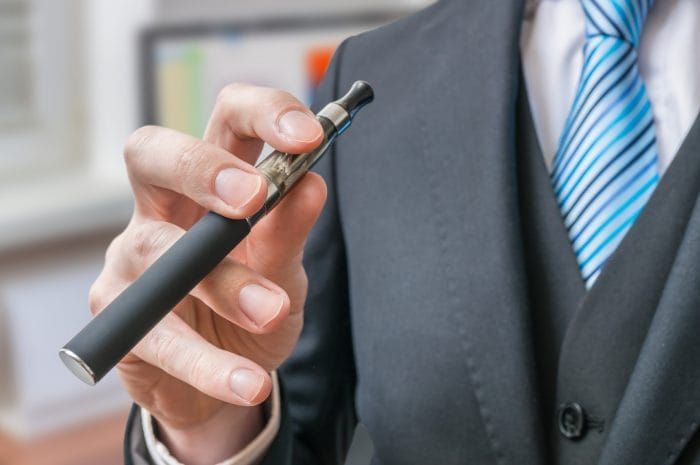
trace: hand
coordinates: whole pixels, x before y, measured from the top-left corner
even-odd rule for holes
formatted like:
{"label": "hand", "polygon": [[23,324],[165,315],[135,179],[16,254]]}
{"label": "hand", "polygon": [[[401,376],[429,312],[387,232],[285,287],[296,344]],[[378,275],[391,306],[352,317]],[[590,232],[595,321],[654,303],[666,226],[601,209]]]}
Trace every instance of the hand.
{"label": "hand", "polygon": [[[121,361],[117,369],[133,400],[151,412],[158,421],[170,448],[180,460],[191,463],[222,460],[244,446],[259,430],[263,421],[259,409],[249,408],[266,400],[271,390],[270,371],[278,367],[294,348],[302,327],[302,312],[307,290],[307,279],[302,264],[303,244],[325,201],[326,187],[321,177],[309,172],[269,215],[259,222],[246,239]],[[279,150],[292,153],[307,152],[320,144],[324,133],[311,112],[287,92],[237,84],[229,86],[220,93],[203,141],[161,127],[143,127],[130,136],[125,149],[125,159],[135,199],[134,213],[128,226],[108,247],[104,269],[90,291],[90,306],[94,315],[104,308],[208,210],[233,218],[244,218],[259,210],[266,196],[266,182],[253,166],[265,142]]]}

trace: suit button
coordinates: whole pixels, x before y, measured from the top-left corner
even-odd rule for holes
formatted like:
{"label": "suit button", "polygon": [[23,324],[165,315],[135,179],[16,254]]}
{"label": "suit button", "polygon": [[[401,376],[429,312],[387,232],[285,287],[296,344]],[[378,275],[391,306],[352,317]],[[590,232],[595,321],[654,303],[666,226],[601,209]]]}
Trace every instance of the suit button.
{"label": "suit button", "polygon": [[572,440],[579,439],[585,435],[585,412],[582,406],[575,402],[571,402],[562,405],[559,409],[558,414],[558,424],[560,432],[565,437]]}

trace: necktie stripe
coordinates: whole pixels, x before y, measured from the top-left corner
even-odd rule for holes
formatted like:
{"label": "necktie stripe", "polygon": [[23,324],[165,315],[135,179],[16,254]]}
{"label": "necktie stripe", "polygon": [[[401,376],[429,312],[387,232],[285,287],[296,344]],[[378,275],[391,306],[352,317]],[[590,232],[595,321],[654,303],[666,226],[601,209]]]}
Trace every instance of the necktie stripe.
{"label": "necktie stripe", "polygon": [[645,18],[648,13],[648,9],[653,2],[653,0],[638,0],[638,2],[642,11],[640,17]]}
{"label": "necktie stripe", "polygon": [[[620,74],[620,69],[614,70],[614,73],[609,73],[601,77],[597,83],[605,83],[607,86],[599,95],[595,96],[590,92],[587,104],[581,104],[581,108],[587,110],[580,119],[575,120],[575,126],[570,137],[568,137],[568,143],[564,147],[564,152],[576,153],[580,148],[587,134],[583,134],[578,140],[575,147],[572,150],[570,143],[576,140],[583,128],[589,129],[591,122],[596,120],[590,118],[600,104],[606,104],[606,100],[616,88],[619,94],[620,84],[626,79],[628,79],[634,67],[633,61]],[[566,169],[567,165],[563,164],[560,171]],[[612,106],[607,103],[606,107],[610,108]],[[591,89],[593,90],[597,89],[598,85]],[[599,120],[604,115],[598,115]],[[624,96],[618,95],[617,99]],[[555,179],[559,174],[558,172]]]}
{"label": "necktie stripe", "polygon": [[637,37],[641,36],[642,24],[640,21],[642,14],[641,10],[639,9],[640,5],[637,0],[632,0],[626,2],[631,19],[634,23],[635,29],[635,36]]}
{"label": "necktie stripe", "polygon": [[[630,125],[626,126],[623,131],[618,131],[617,135],[618,139],[613,139],[612,141],[607,141],[607,145],[595,156],[591,158],[590,154],[600,141],[606,141],[605,137],[611,132],[615,135],[614,129],[617,129],[617,125],[622,122],[638,105],[643,102],[643,88],[639,88],[641,90],[636,93],[632,102],[628,102],[619,115],[598,133],[580,157],[573,153],[571,159],[577,159],[575,165],[568,173],[559,188],[555,191],[558,194],[565,188],[587,157],[589,162],[588,167],[605,153],[615,141],[622,137]],[[575,179],[573,182],[578,183]]]}
{"label": "necktie stripe", "polygon": [[[606,215],[606,219],[601,224],[597,225],[596,229],[592,231],[587,232],[585,242],[578,244],[573,240],[575,249],[578,254],[583,254],[588,246],[611,224],[621,215],[629,211],[628,207],[641,198],[648,189],[653,184],[654,178],[654,174],[653,172],[651,178],[636,191],[631,193],[625,193],[629,195],[612,213]],[[646,169],[642,174],[648,174],[650,170]]]}
{"label": "necktie stripe", "polygon": [[[576,108],[582,97],[588,81],[603,62],[605,58],[614,52],[620,45],[620,43],[616,43],[605,51],[605,53],[588,72],[585,75],[583,68],[579,80],[582,84],[577,90],[572,107]],[[572,112],[568,115],[564,125],[562,136],[568,134],[571,126],[578,115]],[[595,46],[591,52],[591,56],[595,55],[605,42],[600,40]],[[556,152],[555,161],[561,156],[562,150]],[[584,47],[584,53],[585,55],[589,44],[588,42]],[[561,146],[565,141],[561,140],[559,142]]]}
{"label": "necktie stripe", "polygon": [[617,191],[617,196],[611,201],[595,212],[590,214],[587,222],[572,238],[572,242],[577,253],[582,251],[582,249],[601,227],[606,226],[608,219],[614,219],[615,215],[619,208],[626,206],[626,201],[634,197],[634,195],[638,191],[640,181],[645,184],[647,180],[652,178],[655,173],[646,164],[637,172],[620,180],[622,184]]}
{"label": "necktie stripe", "polygon": [[[566,191],[561,192],[560,206],[564,208],[567,206],[571,195],[579,186],[586,174],[591,176],[595,175],[595,171],[590,171],[600,164],[601,160],[604,162],[608,157],[616,144],[625,142],[629,136],[630,131],[634,129],[635,125],[639,123],[639,120],[651,114],[648,102],[646,102],[643,107],[636,112],[636,115],[621,132],[616,134],[613,130],[614,137],[607,141],[607,145],[595,155],[589,157],[589,163],[585,166],[581,164],[583,172],[578,174],[573,170],[570,176],[577,178],[570,183]],[[621,119],[608,127],[612,128],[623,120]],[[581,162],[586,158],[581,157]]]}
{"label": "necktie stripe", "polygon": [[634,37],[636,36],[634,28],[630,22],[627,14],[622,8],[615,0],[611,0],[611,4],[616,11],[624,26],[627,31],[627,37]]}
{"label": "necktie stripe", "polygon": [[[613,105],[606,105],[605,109],[594,119],[589,118],[598,105],[604,103],[603,100],[605,96],[597,101],[595,106],[591,107],[590,111],[582,121],[578,128],[583,128],[590,120],[590,123],[578,143],[568,155],[568,162],[562,164],[561,168],[554,178],[555,183],[566,173],[569,166],[572,161],[580,160],[580,150],[584,142],[590,142],[589,146],[584,153],[592,148],[592,146],[597,140],[593,142],[587,139],[598,124],[602,122],[609,114],[614,109]],[[621,98],[623,98],[628,94],[626,93],[633,91],[634,83],[630,83],[629,87],[623,91]],[[606,89],[606,95],[608,92]]]}
{"label": "necktie stripe", "polygon": [[[585,75],[583,72],[587,70],[582,69],[581,75],[579,80],[582,84],[577,90],[572,107],[576,107],[583,94],[583,89],[585,88],[588,81],[593,75],[600,65],[604,62],[607,57],[620,47],[621,43],[615,43],[604,51],[605,52],[601,58],[597,60],[597,61]],[[598,41],[591,50],[589,41],[584,46],[584,55],[596,56],[596,54],[602,47],[605,43],[605,41]],[[573,116],[570,113],[567,118],[565,126],[569,126],[569,124]],[[565,127],[563,134],[565,134],[567,128]]]}
{"label": "necktie stripe", "polygon": [[621,97],[625,98],[632,94],[634,100],[623,102],[625,106],[621,108],[619,99],[613,102],[602,102],[601,108],[597,108],[594,113],[596,116],[590,119],[590,128],[585,132],[586,136],[576,148],[567,154],[570,162],[560,172],[559,177],[554,179],[556,183],[567,184],[571,176],[575,174],[582,164],[586,165],[592,161],[591,153],[599,149],[600,145],[608,143],[619,131],[617,126],[625,121],[630,112],[634,112],[638,105],[643,102],[640,95],[640,89],[637,83],[633,82],[621,91]]}
{"label": "necktie stripe", "polygon": [[[585,91],[586,95],[583,99],[587,98],[593,90],[586,88],[588,82],[597,70],[606,60],[612,54],[619,49],[623,42],[621,41],[617,41],[612,44],[612,46],[605,50],[605,52],[596,62],[581,80],[582,84],[579,88],[576,94],[573,105],[574,108],[579,108],[577,105]],[[568,128],[577,116],[577,113],[571,113],[567,119],[563,134],[567,134]],[[591,58],[595,56],[595,55],[605,42],[606,41],[599,41],[590,53]],[[609,68],[603,72],[604,75],[614,67],[609,65]],[[625,53],[626,54],[630,52],[629,48]]]}
{"label": "necktie stripe", "polygon": [[[620,27],[599,4],[596,0],[590,0],[589,3],[595,7],[593,10],[589,11],[590,16],[597,18],[592,22],[596,25],[597,33],[605,35],[615,36],[619,38],[626,38]],[[612,28],[612,31],[608,29],[599,28],[599,24],[601,25],[606,24]]]}
{"label": "necktie stripe", "polygon": [[[566,142],[562,149],[559,153],[561,158],[562,155],[568,151],[571,143],[576,137],[578,135],[579,131],[590,115],[593,110],[600,102],[604,98],[614,89],[614,85],[620,81],[613,81],[593,103],[593,104],[589,106],[587,111],[581,120],[574,128],[571,135],[567,137]],[[597,88],[599,84],[605,82],[608,77],[610,77],[610,73],[606,72],[593,86],[587,94],[587,98],[590,98],[593,91]],[[632,62],[627,69],[623,72],[623,77],[627,75],[627,73],[632,71],[634,65]],[[580,110],[579,110],[574,114],[573,123],[577,123],[576,120],[580,114]],[[559,169],[559,171],[566,169],[567,165],[565,162]],[[553,173],[555,181],[559,174],[556,169]],[[579,142],[573,151],[576,152],[580,146],[582,142]],[[580,109],[585,108],[585,106],[581,104]],[[629,55],[624,55],[621,60],[627,57]],[[612,67],[609,71],[613,71]]]}
{"label": "necktie stripe", "polygon": [[[649,199],[645,197],[639,202],[642,206],[631,212],[627,210],[614,219],[621,221],[615,223],[615,228],[597,244],[597,247],[587,255],[587,257],[579,264],[585,274],[590,271],[591,266],[596,266],[597,262],[603,261],[607,258],[600,252],[604,252],[612,246],[616,246],[622,238],[621,235],[628,230],[634,220],[638,217],[642,210],[644,203]],[[643,193],[647,193],[649,189],[645,189]],[[651,181],[658,181],[658,179],[654,179]],[[583,256],[582,252],[579,257]]]}
{"label": "necktie stripe", "polygon": [[[612,55],[625,43],[621,41],[617,41],[603,56],[601,56],[592,67],[591,71],[587,74],[581,85],[573,106],[577,110],[571,113],[568,126],[570,127],[576,123],[585,106],[579,105],[579,101],[587,102],[592,94],[601,84],[605,83],[607,79],[619,64],[628,58],[631,52],[630,47],[625,47],[620,55],[615,57],[613,62]],[[576,135],[565,132],[562,134],[568,136],[568,141],[561,141],[563,147],[560,151],[565,151],[568,146],[564,144],[572,139]],[[596,76],[595,74],[599,66],[605,64],[607,67],[600,68],[600,74]],[[596,55],[592,54],[589,59],[593,60]],[[592,84],[588,85],[592,78]],[[600,41],[601,44],[606,41]]]}
{"label": "necktie stripe", "polygon": [[[596,168],[602,165],[600,164],[610,157],[616,146],[624,144],[631,135],[631,132],[640,121],[651,116],[649,104],[641,99],[631,103],[634,107],[630,106],[625,108],[625,118],[619,118],[612,122],[609,126],[605,128],[605,137],[597,138],[588,153],[589,156],[580,160],[587,162],[578,165],[579,172],[572,171],[568,180],[566,190],[562,189],[561,194],[561,204],[563,208],[569,202],[571,195],[579,186],[583,177],[596,175],[595,167]],[[632,118],[625,127],[621,129],[616,127],[628,118]],[[599,148],[601,144],[606,144],[601,148]],[[638,107],[643,103],[644,107]],[[592,149],[599,149],[596,152]]]}
{"label": "necktie stripe", "polygon": [[597,206],[597,208],[589,214],[580,216],[587,221],[578,228],[574,228],[574,223],[568,226],[570,233],[572,243],[577,241],[603,211],[609,208],[614,208],[613,201],[619,201],[620,197],[628,188],[639,180],[657,161],[653,159],[651,162],[644,165],[636,172],[627,172],[627,178],[620,179],[621,185],[617,188]]}
{"label": "necktie stripe", "polygon": [[[647,135],[648,128],[653,124],[653,119],[643,129],[639,130],[632,141],[619,151],[615,155],[588,183],[583,189],[583,192],[573,200],[568,209],[563,212],[566,217],[572,214],[578,216],[581,214],[573,211],[582,202],[585,202],[578,212],[584,211],[607,186],[612,182],[633,163],[637,160],[648,150],[653,146],[654,141],[644,141],[644,136]],[[625,165],[618,169],[606,179],[603,175],[610,172],[614,164],[621,164],[620,161],[625,162],[625,155],[630,153],[630,149],[634,147],[640,140],[647,144],[641,150],[637,151]],[[594,189],[595,185],[600,179],[604,179],[605,184],[599,189]]]}
{"label": "necktie stripe", "polygon": [[624,212],[624,217],[617,217],[621,220],[615,224],[613,230],[606,236],[596,244],[596,248],[589,253],[585,258],[582,252],[578,253],[578,258],[582,260],[580,266],[584,273],[589,272],[591,267],[607,258],[600,253],[603,252],[618,240],[621,240],[620,234],[626,231],[641,211],[641,208],[636,210]]}
{"label": "necktie stripe", "polygon": [[625,22],[629,27],[630,32],[637,36],[636,32],[639,26],[638,20],[638,14],[635,9],[635,0],[612,0],[615,8],[619,13],[625,17]]}
{"label": "necktie stripe", "polygon": [[[584,8],[584,13],[588,24],[593,25],[593,30],[598,31],[602,31],[604,30],[598,22],[598,20],[594,19],[593,14],[589,10]],[[595,35],[609,35],[601,33],[593,32],[588,32],[588,37],[595,37]]]}
{"label": "necktie stripe", "polygon": [[[595,176],[596,172],[591,170],[596,167],[596,162],[603,160],[607,160],[608,156],[603,156],[602,154],[596,158],[593,163],[589,164],[581,175],[581,177],[576,178],[575,183],[571,187],[569,191],[565,193],[568,197],[560,200],[560,207],[563,209],[570,207],[570,202],[566,203],[569,197],[580,184],[582,179]],[[610,151],[608,146],[603,154],[609,155]],[[567,220],[571,215],[567,215]]]}
{"label": "necktie stripe", "polygon": [[639,36],[642,31],[642,24],[640,20],[642,16],[642,6],[638,0],[633,0],[629,3],[632,10],[632,16],[637,27],[637,36]]}
{"label": "necktie stripe", "polygon": [[596,255],[596,261],[586,265],[582,270],[584,274],[584,280],[587,282],[594,281],[597,276],[609,258],[612,253],[622,240],[623,236],[626,231],[641,212],[639,210],[634,216],[630,217],[626,224],[622,225],[622,226],[616,235],[611,238],[611,242],[605,245],[607,250],[601,250],[602,253]]}
{"label": "necktie stripe", "polygon": [[581,0],[586,20],[586,41],[579,85],[562,133],[550,176],[555,194],[586,286],[591,286],[648,201],[658,183],[658,152],[650,102],[638,68],[636,48],[651,0]]}
{"label": "necktie stripe", "polygon": [[[582,196],[580,202],[566,214],[565,226],[574,234],[585,226],[586,220],[604,205],[606,200],[615,192],[619,195],[619,186],[624,184],[628,179],[633,178],[640,166],[644,166],[647,162],[654,143],[649,143],[631,157],[621,157],[617,159],[615,165],[611,167],[610,172],[600,176],[597,183],[589,186],[586,192],[587,196]],[[579,221],[584,221],[580,225]],[[653,153],[651,157],[653,160]]]}

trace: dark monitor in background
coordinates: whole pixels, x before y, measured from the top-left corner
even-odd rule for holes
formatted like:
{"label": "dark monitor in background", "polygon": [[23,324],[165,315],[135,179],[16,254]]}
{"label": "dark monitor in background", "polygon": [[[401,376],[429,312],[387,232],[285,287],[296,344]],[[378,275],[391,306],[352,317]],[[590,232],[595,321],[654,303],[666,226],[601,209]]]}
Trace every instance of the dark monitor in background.
{"label": "dark monitor in background", "polygon": [[142,99],[142,123],[166,126],[197,137],[202,136],[218,92],[226,85],[233,82],[243,82],[287,90],[307,104],[311,103],[315,89],[323,75],[336,46],[347,37],[379,26],[403,15],[406,11],[384,11],[364,15],[309,18],[284,18],[226,24],[177,25],[151,27],[144,31],[141,42]]}

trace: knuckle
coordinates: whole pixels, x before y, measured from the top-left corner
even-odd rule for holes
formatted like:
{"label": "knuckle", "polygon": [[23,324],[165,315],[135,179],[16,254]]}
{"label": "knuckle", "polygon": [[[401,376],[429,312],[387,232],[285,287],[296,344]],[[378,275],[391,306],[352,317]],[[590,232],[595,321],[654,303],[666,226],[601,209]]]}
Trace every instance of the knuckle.
{"label": "knuckle", "polygon": [[104,293],[104,289],[100,278],[98,278],[92,285],[89,290],[88,295],[88,303],[90,311],[93,316],[97,315],[104,305],[105,300]]}
{"label": "knuckle", "polygon": [[277,114],[290,109],[291,108],[304,108],[304,105],[300,102],[291,94],[285,91],[277,89],[271,89],[267,98],[262,100],[260,103],[263,109],[263,114]]}
{"label": "knuckle", "polygon": [[250,87],[250,85],[239,82],[232,82],[221,89],[217,95],[216,100],[217,105],[225,105],[235,99],[238,94],[245,89]]}
{"label": "knuckle", "polygon": [[264,244],[254,235],[250,235],[246,240],[247,249],[246,250],[248,256],[253,259],[251,261],[255,263],[255,270],[265,275],[265,270],[273,270],[280,264],[278,259],[272,254],[267,252]]}
{"label": "knuckle", "polygon": [[307,288],[308,290],[309,280],[308,275],[303,267],[302,266],[300,272],[299,270],[298,278],[300,283],[300,287],[306,292]]}
{"label": "knuckle", "polygon": [[151,125],[141,127],[134,131],[127,139],[124,149],[124,156],[127,167],[132,166],[135,160],[143,156],[146,147],[150,144],[158,130],[157,126],[149,126]]}
{"label": "knuckle", "polygon": [[251,258],[251,262],[255,264],[254,269],[263,275],[272,270],[279,271],[283,270],[287,273],[297,273],[299,269],[303,269],[303,250],[296,252],[292,252],[276,253],[270,249],[266,243],[256,236],[250,235],[246,240],[246,253]]}
{"label": "knuckle", "polygon": [[212,371],[203,353],[199,351],[192,351],[188,356],[186,361],[188,381],[190,385],[200,387],[200,388],[206,386],[211,379]]}
{"label": "knuckle", "polygon": [[286,91],[278,89],[265,87],[256,87],[249,84],[237,82],[234,82],[222,88],[217,96],[216,101],[217,106],[221,108],[224,114],[232,114],[238,106],[244,94],[255,91],[258,98],[256,98],[256,110],[260,110],[258,114],[275,114],[292,105],[304,106],[299,100],[290,93]]}
{"label": "knuckle", "polygon": [[109,264],[116,260],[122,248],[122,244],[124,240],[124,231],[115,237],[109,244],[106,249],[104,257],[105,259],[105,264]]}
{"label": "knuckle", "polygon": [[301,106],[301,102],[295,97],[290,93],[286,91],[278,89],[272,89],[270,101],[272,102],[286,104],[290,103],[299,103]]}
{"label": "knuckle", "polygon": [[222,263],[221,269],[221,273],[214,276],[216,280],[216,286],[221,288],[228,293],[234,293],[239,291],[249,282],[256,279],[255,273],[251,270],[230,258],[227,257]]}
{"label": "knuckle", "polygon": [[154,331],[151,337],[153,338],[154,353],[153,354],[156,365],[161,368],[167,371],[173,364],[173,358],[177,352],[177,338],[172,334],[160,331]]}
{"label": "knuckle", "polygon": [[143,223],[132,227],[130,234],[129,244],[127,248],[136,259],[148,259],[163,248],[169,240],[169,231],[165,223]]}
{"label": "knuckle", "polygon": [[206,162],[208,158],[209,148],[205,142],[195,139],[183,146],[181,153],[176,158],[174,169],[175,176],[183,183],[183,187],[189,187],[190,189],[201,190],[202,186],[198,186],[197,179],[201,179],[201,176],[209,176],[214,167],[208,167]]}
{"label": "knuckle", "polygon": [[141,258],[149,257],[154,246],[154,239],[151,233],[151,228],[140,226],[139,227],[135,227],[132,233],[130,243],[130,248],[134,256]]}

